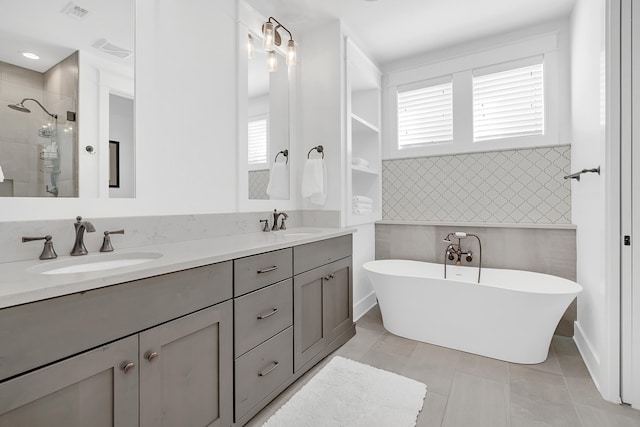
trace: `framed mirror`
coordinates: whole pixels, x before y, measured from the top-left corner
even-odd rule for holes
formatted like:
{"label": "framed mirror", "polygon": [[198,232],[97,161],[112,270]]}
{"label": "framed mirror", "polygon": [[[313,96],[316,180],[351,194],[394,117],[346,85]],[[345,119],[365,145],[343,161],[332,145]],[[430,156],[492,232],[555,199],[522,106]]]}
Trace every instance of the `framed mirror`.
{"label": "framed mirror", "polygon": [[[136,194],[132,189],[125,195],[110,196],[108,163],[109,143],[111,128],[109,121],[113,116],[109,95],[114,93],[133,100],[134,63],[133,59],[134,37],[135,0],[114,0],[107,2],[96,0],[26,0],[18,2],[6,2],[0,15],[0,149],[0,164],[5,179],[1,184],[0,196],[25,197],[132,197]],[[135,174],[134,159],[124,161],[129,152],[121,145],[121,165],[134,169],[126,173]],[[130,119],[133,124],[133,108]]]}
{"label": "framed mirror", "polygon": [[[269,56],[263,47],[262,34],[262,25],[268,18],[244,1],[239,1],[239,21],[237,25],[238,49],[238,177],[238,210],[255,210],[294,209],[297,203],[297,192],[291,190],[296,187],[296,160],[297,152],[295,146],[295,110],[290,106],[295,105],[298,66],[288,67],[285,60],[286,41],[275,49],[273,59],[277,60],[277,70],[270,71]],[[275,181],[271,178],[275,171]]]}
{"label": "framed mirror", "polygon": [[253,54],[248,56],[247,131],[247,161],[248,199],[289,200],[289,190],[289,82],[287,69],[282,52],[274,51],[270,56],[262,47],[262,39],[258,34],[247,32],[247,44],[253,44]]}

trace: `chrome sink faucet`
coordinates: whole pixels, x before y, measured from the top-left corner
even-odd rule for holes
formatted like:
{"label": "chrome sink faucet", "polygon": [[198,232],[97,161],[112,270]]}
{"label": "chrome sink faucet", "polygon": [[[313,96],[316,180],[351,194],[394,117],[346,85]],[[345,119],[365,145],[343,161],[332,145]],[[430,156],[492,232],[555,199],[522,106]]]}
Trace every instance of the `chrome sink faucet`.
{"label": "chrome sink faucet", "polygon": [[[275,208],[274,210],[273,217],[274,217],[273,221],[273,225],[271,229],[273,231],[282,230],[286,230],[286,226],[284,222],[284,220],[288,219],[288,215],[284,212],[278,212]],[[283,218],[280,226],[278,226],[278,220],[279,216],[283,216]]]}
{"label": "chrome sink faucet", "polygon": [[73,248],[70,254],[72,256],[86,255],[88,252],[85,246],[84,241],[84,232],[94,232],[96,231],[94,227],[90,222],[86,221],[82,221],[82,216],[77,216],[74,225],[76,234]]}

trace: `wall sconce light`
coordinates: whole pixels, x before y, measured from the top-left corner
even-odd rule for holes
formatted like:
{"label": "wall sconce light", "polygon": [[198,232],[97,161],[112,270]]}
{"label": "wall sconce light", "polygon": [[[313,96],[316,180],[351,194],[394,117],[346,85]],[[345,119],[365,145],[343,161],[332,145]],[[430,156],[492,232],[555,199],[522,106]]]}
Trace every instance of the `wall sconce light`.
{"label": "wall sconce light", "polygon": [[[287,32],[290,38],[287,44],[286,63],[289,66],[295,66],[297,62],[296,51],[296,46],[292,36],[291,32],[274,18],[269,16],[269,20],[262,25],[263,41],[263,47],[269,54],[268,62],[270,71],[275,71],[277,68],[277,59],[274,51],[276,47],[282,45],[282,39],[277,29],[282,29]],[[276,63],[272,67],[272,61]]]}
{"label": "wall sconce light", "polygon": [[254,56],[254,43],[252,35],[249,32],[248,36],[247,45],[247,54],[249,59],[252,59]]}

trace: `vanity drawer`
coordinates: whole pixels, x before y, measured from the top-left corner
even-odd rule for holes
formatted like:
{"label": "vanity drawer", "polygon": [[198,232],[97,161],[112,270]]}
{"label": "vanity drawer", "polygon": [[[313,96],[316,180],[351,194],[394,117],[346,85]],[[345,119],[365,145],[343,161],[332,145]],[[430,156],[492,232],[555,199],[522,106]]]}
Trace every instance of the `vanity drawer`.
{"label": "vanity drawer", "polygon": [[237,359],[235,365],[235,420],[239,419],[263,399],[293,375],[293,354],[292,349],[293,335],[292,326]]}
{"label": "vanity drawer", "polygon": [[292,325],[293,315],[293,301],[292,278],[234,299],[235,350],[236,358],[279,332]]}
{"label": "vanity drawer", "polygon": [[352,234],[347,235],[315,242],[294,247],[294,254],[293,258],[294,264],[294,274],[298,274],[346,257],[352,255]]}
{"label": "vanity drawer", "polygon": [[234,296],[239,296],[291,277],[292,275],[292,248],[288,248],[280,250],[264,253],[234,260]]}
{"label": "vanity drawer", "polygon": [[0,380],[75,354],[216,304],[232,297],[232,262],[220,263],[134,281],[4,309],[0,310]]}

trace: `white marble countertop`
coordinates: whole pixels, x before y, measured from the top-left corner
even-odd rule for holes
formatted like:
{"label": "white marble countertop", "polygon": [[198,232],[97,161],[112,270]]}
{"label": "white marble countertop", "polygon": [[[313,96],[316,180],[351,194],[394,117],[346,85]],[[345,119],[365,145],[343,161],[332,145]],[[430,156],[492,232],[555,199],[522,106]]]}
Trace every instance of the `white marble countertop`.
{"label": "white marble countertop", "polygon": [[[38,260],[15,262],[0,264],[0,309],[13,306],[98,288],[220,262],[265,252],[280,249],[353,233],[357,229],[349,228],[293,228],[285,231],[271,232],[260,232],[158,245],[117,250],[111,253],[92,253],[82,257],[60,256],[54,260],[42,261]],[[59,274],[41,274],[42,271],[54,266],[77,262],[83,263],[96,262],[107,259],[111,254],[118,254],[123,256],[148,253],[162,255],[157,258],[137,265],[90,272]]]}

